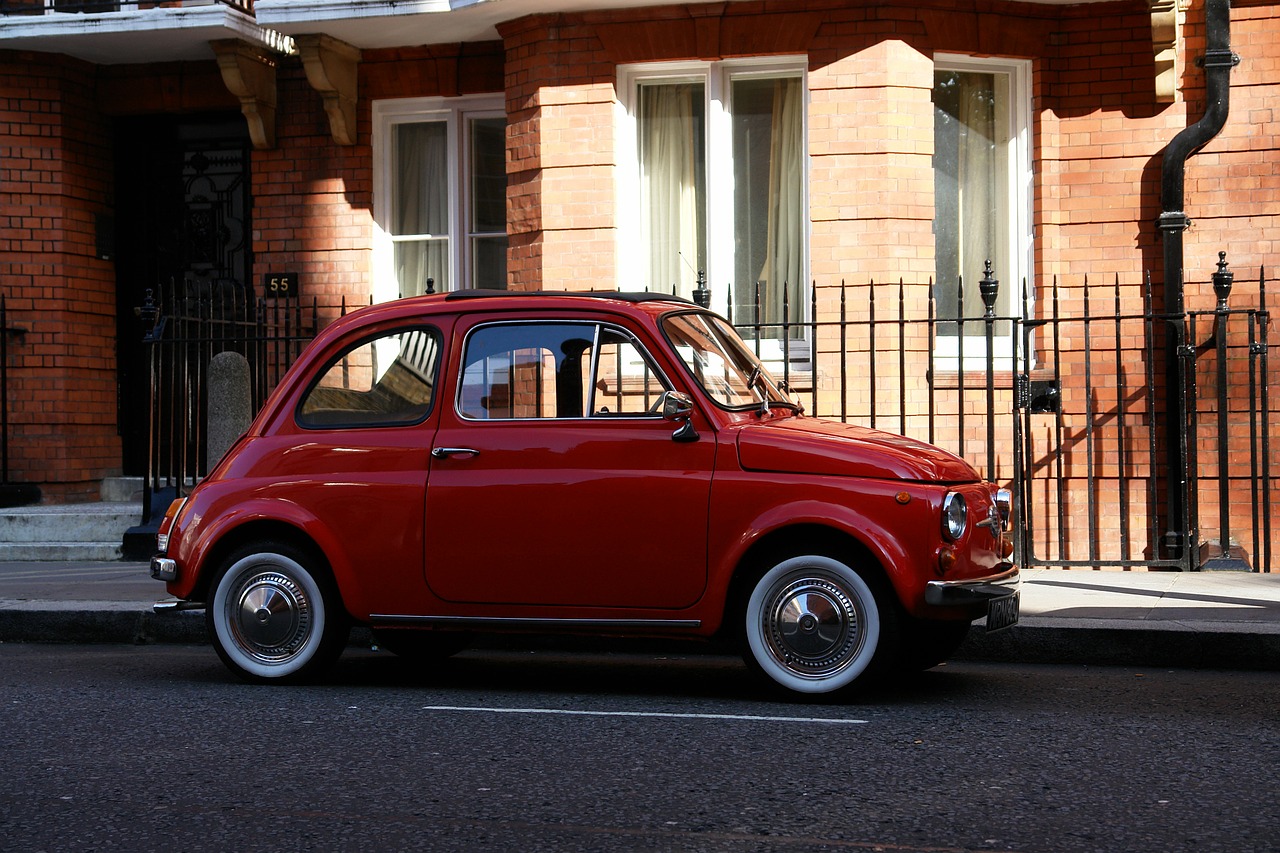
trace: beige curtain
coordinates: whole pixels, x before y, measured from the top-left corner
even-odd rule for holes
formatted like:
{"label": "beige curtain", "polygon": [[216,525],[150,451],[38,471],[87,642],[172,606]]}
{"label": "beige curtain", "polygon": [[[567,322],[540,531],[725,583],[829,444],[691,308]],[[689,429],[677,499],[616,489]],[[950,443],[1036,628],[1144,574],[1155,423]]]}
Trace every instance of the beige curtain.
{"label": "beige curtain", "polygon": [[762,319],[764,323],[780,323],[783,319],[784,292],[789,300],[789,319],[795,321],[803,318],[803,260],[804,256],[803,161],[802,104],[800,79],[786,78],[775,81],[770,139],[766,258],[758,276],[761,283]]}
{"label": "beige curtain", "polygon": [[984,311],[978,286],[987,259],[993,262],[997,276],[1007,280],[1009,271],[1001,268],[1009,263],[1007,197],[1008,130],[1002,117],[1005,113],[1004,75],[974,73],[961,75],[963,83],[960,95],[960,128],[957,155],[958,209],[958,268],[965,285],[963,317],[981,317]]}
{"label": "beige curtain", "polygon": [[698,174],[698,136],[700,128],[695,107],[701,104],[703,86],[696,84],[663,84],[641,86],[638,129],[640,170],[642,245],[647,247],[647,286],[656,291],[674,292],[687,298],[692,296],[698,271],[705,266],[700,241],[700,198]]}
{"label": "beige curtain", "polygon": [[396,172],[393,184],[392,237],[417,237],[421,239],[396,240],[394,262],[400,296],[407,297],[423,293],[428,277],[434,280],[436,293],[446,290],[448,282],[448,237],[449,231],[447,125],[443,122],[424,122],[396,125]]}

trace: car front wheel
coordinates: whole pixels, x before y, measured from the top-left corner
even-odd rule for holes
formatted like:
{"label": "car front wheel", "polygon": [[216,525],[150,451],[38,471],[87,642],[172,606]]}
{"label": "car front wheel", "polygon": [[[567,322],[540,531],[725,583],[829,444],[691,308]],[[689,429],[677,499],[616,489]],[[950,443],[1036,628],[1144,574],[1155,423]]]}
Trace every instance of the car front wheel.
{"label": "car front wheel", "polygon": [[796,694],[832,694],[868,681],[883,669],[881,662],[890,658],[895,615],[886,593],[878,591],[867,579],[841,561],[820,554],[789,558],[773,566],[755,583],[745,609],[746,660],[749,666],[781,688]]}
{"label": "car front wheel", "polygon": [[256,682],[301,681],[329,666],[340,653],[350,630],[337,592],[311,556],[286,543],[264,543],[259,546],[244,548],[230,556],[212,583],[213,594],[206,611],[207,629],[219,656],[232,671],[245,680]]}

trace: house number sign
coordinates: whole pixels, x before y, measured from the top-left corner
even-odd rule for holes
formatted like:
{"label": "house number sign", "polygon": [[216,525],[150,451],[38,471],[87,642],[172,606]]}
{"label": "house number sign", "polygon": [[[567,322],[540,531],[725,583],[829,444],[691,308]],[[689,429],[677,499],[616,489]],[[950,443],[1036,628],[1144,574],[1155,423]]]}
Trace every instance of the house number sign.
{"label": "house number sign", "polygon": [[295,272],[289,273],[268,273],[263,276],[263,295],[267,298],[295,298],[299,296],[299,274]]}

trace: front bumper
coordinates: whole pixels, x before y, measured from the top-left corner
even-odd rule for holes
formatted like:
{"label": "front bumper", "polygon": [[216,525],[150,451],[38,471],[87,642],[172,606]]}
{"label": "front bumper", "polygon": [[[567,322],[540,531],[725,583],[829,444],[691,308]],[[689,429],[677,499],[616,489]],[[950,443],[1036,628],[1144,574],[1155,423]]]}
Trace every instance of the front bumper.
{"label": "front bumper", "polygon": [[967,607],[985,605],[992,600],[1007,597],[1018,592],[1020,584],[1020,573],[1017,566],[1010,565],[1003,570],[994,574],[979,578],[952,581],[936,580],[927,582],[925,592],[925,603],[935,606],[956,607]]}
{"label": "front bumper", "polygon": [[177,563],[173,559],[157,555],[152,557],[149,568],[150,576],[154,579],[167,582],[175,580],[178,575]]}
{"label": "front bumper", "polygon": [[926,603],[933,606],[966,610],[975,618],[985,613],[987,620],[987,631],[991,632],[1010,628],[1018,622],[1020,609],[1020,573],[1016,566],[1008,565],[999,572],[980,578],[952,581],[931,581],[926,584],[925,595]]}

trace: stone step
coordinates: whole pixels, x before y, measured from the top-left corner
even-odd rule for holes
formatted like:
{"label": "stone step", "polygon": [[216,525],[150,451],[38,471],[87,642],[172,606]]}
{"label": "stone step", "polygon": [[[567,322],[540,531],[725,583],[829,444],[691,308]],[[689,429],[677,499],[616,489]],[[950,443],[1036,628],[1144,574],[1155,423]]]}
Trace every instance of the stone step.
{"label": "stone step", "polygon": [[112,501],[95,503],[17,507],[0,510],[0,561],[45,561],[120,560],[123,555],[122,545],[127,531],[140,524],[142,503]]}
{"label": "stone step", "polygon": [[118,476],[105,478],[102,482],[100,489],[100,497],[103,502],[110,503],[141,503],[143,499],[144,481],[142,477],[130,477]]}
{"label": "stone step", "polygon": [[122,538],[115,541],[66,543],[22,543],[0,542],[0,562],[100,562],[119,561],[123,556]]}

